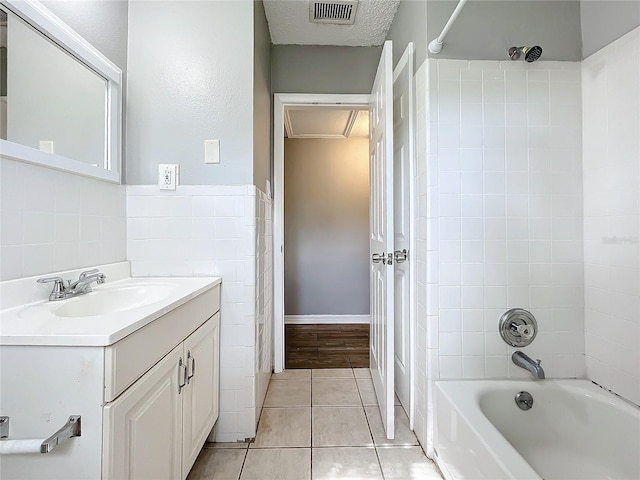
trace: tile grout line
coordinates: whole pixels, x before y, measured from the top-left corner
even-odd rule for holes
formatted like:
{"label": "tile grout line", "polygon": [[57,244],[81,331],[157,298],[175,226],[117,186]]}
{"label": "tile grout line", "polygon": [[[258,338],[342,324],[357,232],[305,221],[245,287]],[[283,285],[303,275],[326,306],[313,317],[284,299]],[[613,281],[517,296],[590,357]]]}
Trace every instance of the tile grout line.
{"label": "tile grout line", "polygon": [[[374,450],[380,471],[382,480],[385,480],[384,470],[383,470],[380,458],[378,453],[378,449],[375,440],[371,427],[362,396],[357,380],[356,379],[356,384],[360,397],[363,411],[371,437],[373,445]],[[353,372],[354,376],[355,378],[355,372]]]}
{"label": "tile grout line", "polygon": [[246,448],[243,460],[240,471],[238,476],[238,480],[240,480],[246,463],[249,449],[249,443],[248,443]]}

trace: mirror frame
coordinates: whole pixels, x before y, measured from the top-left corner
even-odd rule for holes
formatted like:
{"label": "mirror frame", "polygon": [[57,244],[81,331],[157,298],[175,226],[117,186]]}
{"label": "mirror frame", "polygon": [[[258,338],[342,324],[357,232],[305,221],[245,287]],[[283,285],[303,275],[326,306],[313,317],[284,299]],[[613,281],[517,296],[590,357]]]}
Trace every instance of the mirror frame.
{"label": "mirror frame", "polygon": [[0,139],[0,157],[26,162],[114,183],[121,183],[122,127],[122,71],[113,63],[37,0],[0,0],[0,6],[19,16],[28,23],[86,66],[104,78],[107,83],[105,99],[106,104],[105,161],[106,168],[98,168],[80,161],[57,155],[43,152],[35,148]]}

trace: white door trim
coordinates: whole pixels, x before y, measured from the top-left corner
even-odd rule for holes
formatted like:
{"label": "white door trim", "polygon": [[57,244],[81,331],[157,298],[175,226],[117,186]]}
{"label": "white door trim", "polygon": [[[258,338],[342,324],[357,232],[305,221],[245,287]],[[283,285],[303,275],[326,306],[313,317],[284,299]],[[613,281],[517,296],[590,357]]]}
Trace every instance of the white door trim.
{"label": "white door trim", "polygon": [[410,233],[409,250],[409,310],[409,353],[410,373],[409,410],[408,414],[410,430],[414,431],[415,409],[415,392],[416,384],[415,380],[416,362],[416,299],[415,295],[416,285],[417,252],[416,247],[416,201],[415,196],[417,177],[417,171],[415,149],[415,101],[417,93],[415,86],[414,44],[410,41],[394,69],[393,76],[394,85],[403,68],[411,67],[409,73],[411,84],[409,95],[409,142],[408,146],[410,162],[409,175],[410,180],[409,185],[409,229]]}
{"label": "white door trim", "polygon": [[275,93],[274,99],[274,245],[274,366],[274,373],[280,373],[284,368],[284,200],[284,113],[286,108],[292,106],[310,106],[324,108],[347,108],[351,106],[364,109],[368,109],[370,94],[283,94]]}

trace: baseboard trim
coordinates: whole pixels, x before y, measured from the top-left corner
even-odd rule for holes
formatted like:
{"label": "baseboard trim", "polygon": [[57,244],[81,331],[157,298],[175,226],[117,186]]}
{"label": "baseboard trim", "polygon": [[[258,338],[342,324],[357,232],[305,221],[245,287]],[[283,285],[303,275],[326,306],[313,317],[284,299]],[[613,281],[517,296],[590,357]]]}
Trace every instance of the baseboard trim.
{"label": "baseboard trim", "polygon": [[370,324],[370,315],[284,315],[284,324],[295,324],[299,325],[314,324]]}

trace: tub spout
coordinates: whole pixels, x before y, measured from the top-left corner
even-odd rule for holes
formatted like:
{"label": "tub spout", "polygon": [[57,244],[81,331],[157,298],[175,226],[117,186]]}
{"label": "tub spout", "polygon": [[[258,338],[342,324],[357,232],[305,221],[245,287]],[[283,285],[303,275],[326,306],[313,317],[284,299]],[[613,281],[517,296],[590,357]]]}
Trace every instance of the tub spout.
{"label": "tub spout", "polygon": [[541,360],[534,360],[524,353],[520,351],[515,351],[512,355],[512,360],[516,365],[529,371],[534,379],[534,380],[538,380],[545,379],[545,374],[543,369],[541,365]]}

